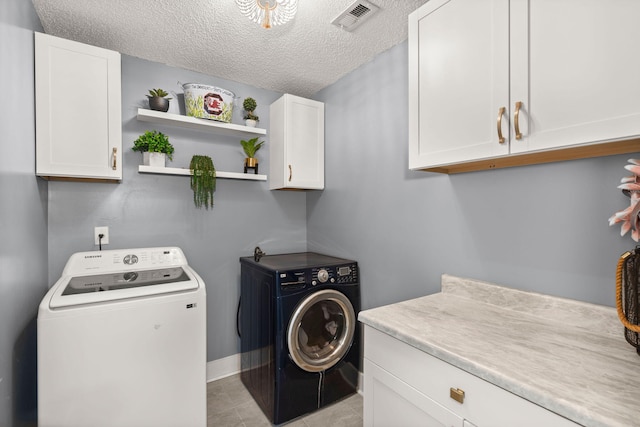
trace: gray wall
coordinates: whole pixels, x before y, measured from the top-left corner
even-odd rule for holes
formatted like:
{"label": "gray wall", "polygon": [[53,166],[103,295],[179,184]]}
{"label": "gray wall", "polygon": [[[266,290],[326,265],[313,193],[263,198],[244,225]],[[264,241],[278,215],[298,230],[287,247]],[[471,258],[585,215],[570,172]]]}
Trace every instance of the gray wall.
{"label": "gray wall", "polygon": [[[142,162],[142,155],[131,150],[132,142],[147,129],[156,129],[168,135],[175,148],[174,160],[166,166],[187,168],[193,154],[209,155],[219,171],[242,172],[245,156],[239,142],[241,137],[229,137],[138,121],[135,117],[139,106],[148,108],[145,95],[149,88],[163,88],[174,93],[170,111],[177,112],[183,107],[181,87],[177,86],[177,81],[211,84],[233,91],[240,100],[240,106],[234,112],[233,123],[242,123],[241,101],[248,95],[257,100],[261,127],[269,127],[269,106],[280,94],[128,56],[122,56],[122,98],[124,173],[122,184],[107,184],[60,182],[49,182],[49,280],[52,284],[59,276],[69,256],[76,251],[98,250],[93,241],[93,226],[109,226],[110,244],[102,249],[112,249],[177,245],[182,248],[191,266],[201,275],[207,286],[208,320],[208,360],[214,360],[240,352],[235,323],[239,293],[240,257],[251,255],[257,244],[268,253],[306,250],[306,209],[304,192],[269,192],[267,182],[218,179],[214,209],[195,209],[188,176],[139,174],[138,167]],[[258,152],[261,173],[269,174],[268,147]]]}
{"label": "gray wall", "polygon": [[33,30],[42,30],[31,1],[19,0],[3,0],[0,4],[0,91],[3,101],[0,105],[0,331],[0,426],[19,426],[33,424],[36,419],[36,342],[35,321],[38,305],[47,288],[47,227],[46,182],[35,178],[33,63]]}
{"label": "gray wall", "polygon": [[309,249],[355,258],[361,266],[363,308],[373,307],[439,291],[440,276],[444,273],[490,281],[511,287],[614,306],[614,273],[617,259],[622,252],[636,245],[629,237],[620,238],[620,226],[608,227],[607,218],[630,202],[616,187],[627,173],[623,167],[632,154],[447,176],[433,173],[409,171],[407,147],[407,42],[389,50],[317,94],[316,98],[326,103],[326,186],[323,192],[309,193],[307,200],[307,232]]}

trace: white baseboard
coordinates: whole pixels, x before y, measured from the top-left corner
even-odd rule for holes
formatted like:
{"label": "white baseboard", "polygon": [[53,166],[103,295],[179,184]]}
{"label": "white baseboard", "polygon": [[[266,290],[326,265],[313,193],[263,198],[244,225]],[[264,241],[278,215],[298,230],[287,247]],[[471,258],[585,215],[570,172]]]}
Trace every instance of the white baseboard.
{"label": "white baseboard", "polygon": [[[239,373],[241,370],[240,354],[235,354],[230,356],[212,361],[207,362],[207,382],[214,381],[220,379]],[[362,372],[359,372],[358,393],[362,394],[363,388],[363,376]]]}
{"label": "white baseboard", "polygon": [[235,354],[230,356],[212,361],[207,362],[207,382],[213,381],[233,375],[239,373],[241,369],[240,358],[240,354]]}

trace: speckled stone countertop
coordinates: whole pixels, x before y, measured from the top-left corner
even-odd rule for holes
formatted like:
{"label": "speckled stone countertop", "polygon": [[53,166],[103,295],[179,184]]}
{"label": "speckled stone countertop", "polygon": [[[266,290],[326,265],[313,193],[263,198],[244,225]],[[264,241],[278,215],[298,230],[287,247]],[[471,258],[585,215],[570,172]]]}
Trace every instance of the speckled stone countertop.
{"label": "speckled stone countertop", "polygon": [[512,289],[484,282],[443,275],[441,293],[359,312],[361,322],[502,388],[584,426],[640,426],[640,357],[634,348],[625,341],[622,327],[613,308]]}

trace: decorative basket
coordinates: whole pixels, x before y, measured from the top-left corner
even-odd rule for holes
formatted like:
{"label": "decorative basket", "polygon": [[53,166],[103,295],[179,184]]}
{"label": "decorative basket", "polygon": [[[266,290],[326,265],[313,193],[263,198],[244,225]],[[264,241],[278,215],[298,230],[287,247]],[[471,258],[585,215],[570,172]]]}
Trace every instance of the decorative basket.
{"label": "decorative basket", "polygon": [[185,108],[187,116],[215,120],[223,122],[230,123],[232,119],[233,103],[235,96],[233,92],[217,87],[208,85],[192,83],[182,84],[184,93],[185,103]]}
{"label": "decorative basket", "polygon": [[640,248],[636,248],[635,250],[626,252],[622,255],[618,262],[616,277],[616,306],[618,315],[620,320],[624,326],[625,337],[628,343],[635,347],[640,356],[640,285]]}

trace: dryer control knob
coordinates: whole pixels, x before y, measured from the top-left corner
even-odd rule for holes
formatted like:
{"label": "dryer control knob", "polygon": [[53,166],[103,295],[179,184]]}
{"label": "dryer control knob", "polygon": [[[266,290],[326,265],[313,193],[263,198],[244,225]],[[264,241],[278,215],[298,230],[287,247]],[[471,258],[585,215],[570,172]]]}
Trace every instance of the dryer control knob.
{"label": "dryer control knob", "polygon": [[329,279],[329,275],[326,269],[320,269],[318,272],[318,279],[321,283],[325,283]]}

